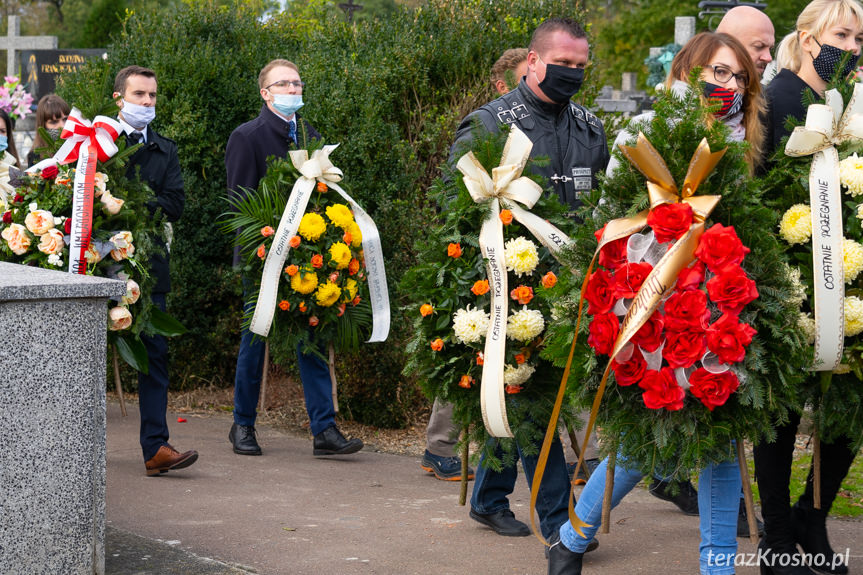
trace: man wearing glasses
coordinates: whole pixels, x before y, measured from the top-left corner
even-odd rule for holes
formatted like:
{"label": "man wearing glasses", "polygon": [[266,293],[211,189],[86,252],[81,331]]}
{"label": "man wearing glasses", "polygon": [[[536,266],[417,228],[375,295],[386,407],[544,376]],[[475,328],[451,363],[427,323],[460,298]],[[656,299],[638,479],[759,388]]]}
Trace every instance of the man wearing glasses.
{"label": "man wearing glasses", "polygon": [[[258,116],[234,130],[228,140],[225,159],[228,193],[243,194],[243,190],[255,190],[267,171],[266,159],[270,156],[286,157],[289,150],[306,147],[308,141],[322,136],[296,113],[302,106],[303,83],[296,65],[288,60],[277,59],[270,62],[259,72],[258,83],[261,97],[264,103]],[[306,405],[314,438],[313,455],[344,455],[358,451],[364,446],[360,439],[347,440],[336,427],[328,365],[316,356],[302,353],[298,350],[298,363]],[[264,360],[265,343],[243,328],[237,361],[234,398],[234,422],[228,435],[235,453],[243,455],[261,455],[262,451],[256,439],[255,424]],[[252,288],[251,278],[244,278],[245,297]],[[240,265],[239,249],[234,251],[234,266]]]}

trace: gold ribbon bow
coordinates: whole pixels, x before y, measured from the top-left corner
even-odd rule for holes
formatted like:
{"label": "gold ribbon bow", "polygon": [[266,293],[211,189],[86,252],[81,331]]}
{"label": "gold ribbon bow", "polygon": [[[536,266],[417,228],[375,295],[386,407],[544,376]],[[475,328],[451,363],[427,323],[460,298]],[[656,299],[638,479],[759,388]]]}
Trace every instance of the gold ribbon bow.
{"label": "gold ribbon bow", "polygon": [[[643,134],[639,132],[635,147],[619,146],[624,155],[646,178],[651,208],[631,217],[618,219],[608,222],[583,280],[577,323],[555,406],[542,448],[531,491],[531,511],[534,507],[545,464],[557,427],[557,421],[566,385],[570,372],[581,321],[585,291],[597,257],[602,247],[611,242],[641,231],[646,225],[650,210],[662,204],[684,202],[693,207],[694,220],[689,230],[669,248],[645,280],[625,316],[593,403],[585,433],[585,445],[592,431],[614,358],[649,318],[658,306],[664,294],[674,285],[681,270],[693,262],[696,247],[704,229],[704,222],[720,200],[720,196],[694,196],[695,192],[715,167],[727,149],[712,153],[706,138],[700,142],[690,162],[682,188],[678,188],[663,158]],[[582,528],[589,525],[576,516],[570,496],[569,514],[572,525],[579,534],[584,536]],[[583,449],[580,454],[573,477],[577,475],[583,463]],[[534,527],[535,534],[544,541]]]}

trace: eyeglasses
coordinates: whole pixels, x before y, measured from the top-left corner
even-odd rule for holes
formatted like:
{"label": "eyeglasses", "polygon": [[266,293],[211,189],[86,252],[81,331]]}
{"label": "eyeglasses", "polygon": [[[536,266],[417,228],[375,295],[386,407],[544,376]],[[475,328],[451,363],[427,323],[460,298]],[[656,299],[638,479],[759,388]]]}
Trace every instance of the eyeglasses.
{"label": "eyeglasses", "polygon": [[721,84],[727,83],[731,78],[735,79],[738,87],[744,89],[748,87],[749,78],[747,74],[743,73],[735,74],[729,68],[719,65],[708,65],[704,66],[713,70],[714,79]]}
{"label": "eyeglasses", "polygon": [[301,81],[285,80],[280,80],[269,85],[264,88],[268,89],[272,87],[284,88],[293,87],[297,89],[302,89],[305,85],[305,83]]}

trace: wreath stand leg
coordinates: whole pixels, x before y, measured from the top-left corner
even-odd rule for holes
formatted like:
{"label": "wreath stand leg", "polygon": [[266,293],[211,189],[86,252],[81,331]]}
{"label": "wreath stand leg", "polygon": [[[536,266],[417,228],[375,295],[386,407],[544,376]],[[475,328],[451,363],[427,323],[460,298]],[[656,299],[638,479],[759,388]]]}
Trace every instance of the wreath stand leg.
{"label": "wreath stand leg", "polygon": [[750,478],[744,446],[742,439],[738,439],[736,442],[737,455],[741,478],[744,496],[744,503],[746,511],[751,543],[758,545],[758,532],[755,515],[753,497]]}
{"label": "wreath stand leg", "polygon": [[335,355],[334,346],[330,342],[328,349],[328,354],[329,358],[328,365],[332,388],[331,392],[334,406],[334,410],[337,414],[339,411],[337,392],[337,382],[335,368]]}
{"label": "wreath stand leg", "polygon": [[610,532],[610,518],[612,497],[614,486],[614,479],[616,460],[616,450],[609,455],[606,472],[605,491],[604,489],[602,513],[600,533],[607,534]]}
{"label": "wreath stand leg", "polygon": [[821,443],[817,426],[814,430],[812,437],[813,445],[813,508],[821,510]]}
{"label": "wreath stand leg", "polygon": [[[577,460],[581,458],[581,449],[578,443],[575,432],[573,430],[568,424],[564,424],[567,432],[570,439],[572,448],[576,456]],[[589,480],[591,472],[587,465],[583,465],[581,469],[584,473],[585,477]],[[573,481],[577,480],[573,476]]]}
{"label": "wreath stand leg", "polygon": [[119,399],[121,412],[122,416],[126,418],[127,414],[120,376],[118,356],[116,345],[112,346],[113,354],[113,367],[116,391]]}
{"label": "wreath stand leg", "polygon": [[268,378],[269,368],[269,341],[265,341],[265,350],[263,364],[263,368],[260,397],[260,409],[262,413],[266,413],[266,395]]}
{"label": "wreath stand leg", "polygon": [[466,506],[468,481],[468,463],[469,451],[468,430],[467,426],[462,434],[462,438],[464,442],[461,452],[461,481],[459,499],[459,506]]}

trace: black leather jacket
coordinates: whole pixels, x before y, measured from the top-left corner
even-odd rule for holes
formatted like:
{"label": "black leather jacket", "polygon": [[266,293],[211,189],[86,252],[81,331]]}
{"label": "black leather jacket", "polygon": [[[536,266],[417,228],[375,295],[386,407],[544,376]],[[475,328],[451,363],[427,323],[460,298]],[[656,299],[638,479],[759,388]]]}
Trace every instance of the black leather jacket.
{"label": "black leather jacket", "polygon": [[455,163],[460,156],[468,150],[467,146],[472,139],[472,128],[477,121],[489,132],[498,132],[501,124],[514,124],[529,137],[533,144],[531,157],[547,156],[551,161],[544,167],[534,166],[533,172],[548,179],[547,188],[555,191],[562,202],[574,209],[580,205],[580,195],[597,185],[597,174],[604,171],[610,158],[604,129],[599,119],[577,104],[552,104],[541,101],[522,80],[515,89],[469,114],[458,127],[455,141],[450,152],[450,162]]}

